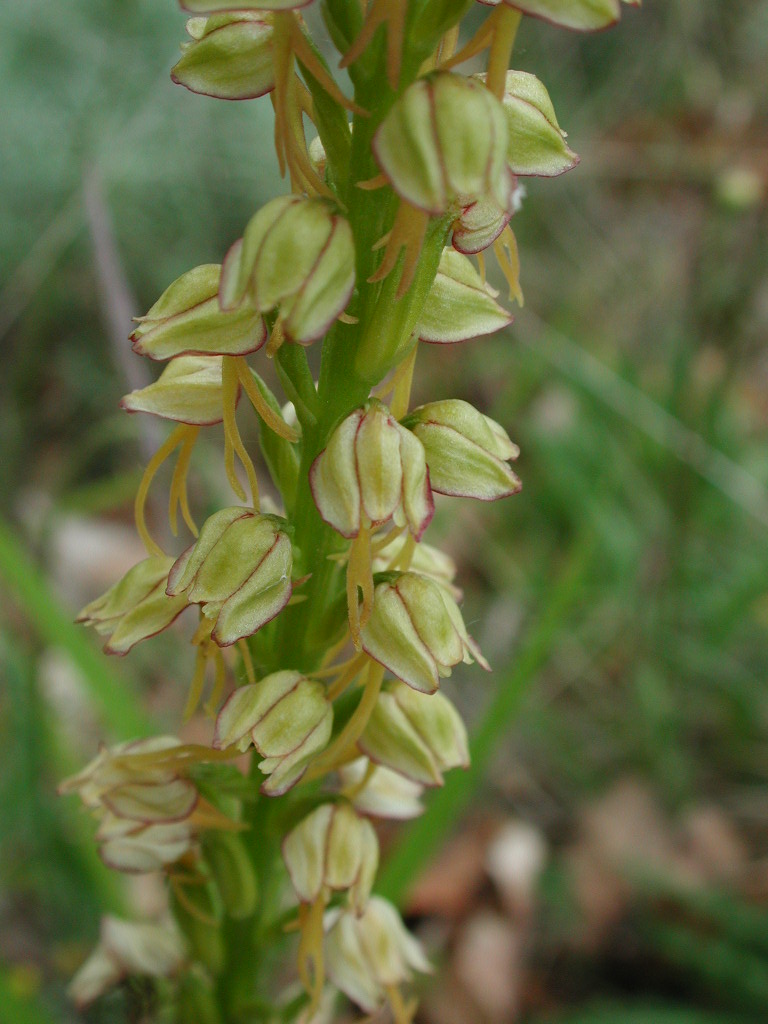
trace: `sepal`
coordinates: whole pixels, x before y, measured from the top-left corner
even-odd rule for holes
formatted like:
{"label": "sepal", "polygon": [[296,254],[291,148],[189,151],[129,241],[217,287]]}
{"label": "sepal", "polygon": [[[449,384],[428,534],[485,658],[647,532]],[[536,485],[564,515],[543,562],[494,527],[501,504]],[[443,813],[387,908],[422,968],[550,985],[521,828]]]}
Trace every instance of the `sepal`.
{"label": "sepal", "polygon": [[393,988],[411,980],[415,971],[427,973],[432,969],[419,943],[406,929],[395,907],[384,899],[375,896],[370,899],[364,912],[358,916],[351,910],[334,911],[328,915],[329,929],[326,942],[327,965],[330,978],[337,987],[366,1012],[373,1013],[387,1001]]}
{"label": "sepal", "polygon": [[579,158],[565,143],[565,133],[560,129],[550,97],[544,85],[533,75],[525,72],[509,70],[506,77],[505,90],[502,102],[507,121],[508,147],[507,157],[510,168],[515,174],[523,176],[530,175],[549,177],[557,176],[573,168],[579,162]]}
{"label": "sepal", "polygon": [[353,290],[355,278],[355,257],[352,233],[348,220],[325,199],[291,195],[273,199],[254,215],[246,228],[242,239],[231,248],[224,261],[220,290],[221,309],[235,309],[244,302],[263,314],[277,310],[286,338],[297,343],[308,344],[320,337],[346,306]]}
{"label": "sepal", "polygon": [[373,151],[377,162],[395,191],[410,204],[432,215],[439,216],[455,206],[462,207],[481,197],[491,198],[499,208],[505,208],[509,194],[508,171],[506,166],[507,132],[504,111],[498,100],[478,82],[450,72],[437,72],[415,82],[397,99],[374,136]]}
{"label": "sepal", "polygon": [[519,450],[499,424],[482,414],[468,403],[460,400],[444,400],[422,406],[412,411],[403,422],[420,440],[426,453],[433,490],[444,494],[477,498],[481,500],[495,500],[518,492],[522,485],[509,466],[508,461],[518,458]]}
{"label": "sepal", "polygon": [[209,14],[217,12],[233,12],[254,11],[258,12],[292,10],[307,6],[313,0],[180,0],[180,5],[182,9],[194,14]]}
{"label": "sepal", "polygon": [[479,649],[467,632],[457,605],[449,593],[434,580],[413,572],[387,574],[375,588],[373,610],[361,633],[362,648],[395,676],[414,688],[426,693],[437,691],[440,677],[450,675],[452,667],[461,662],[470,663],[477,661],[483,668],[489,668]]}
{"label": "sepal", "polygon": [[125,921],[112,916],[104,916],[101,923],[99,943],[72,980],[67,991],[79,1009],[85,1008],[128,975],[143,975],[153,977],[164,977],[174,975],[184,963],[186,953],[183,940],[171,921],[159,923]]}
{"label": "sepal", "polygon": [[453,343],[492,333],[508,325],[512,320],[511,314],[496,302],[496,293],[484,282],[469,258],[447,247],[443,252],[437,274],[424,306],[421,322],[417,330],[421,341],[442,344]]}
{"label": "sepal", "polygon": [[313,903],[321,897],[325,891],[347,891],[352,905],[358,912],[362,911],[369,897],[378,866],[379,854],[378,839],[371,823],[357,814],[346,800],[335,803],[326,803],[317,808],[292,829],[283,842],[283,858],[298,899],[304,903]]}
{"label": "sepal", "polygon": [[207,19],[189,19],[197,23],[204,21],[203,25],[194,24],[190,33],[194,41],[183,46],[183,55],[171,71],[172,80],[193,92],[217,98],[239,100],[256,98],[273,90],[275,83],[272,40],[274,28],[263,14],[241,11],[216,15]]}
{"label": "sepal", "polygon": [[281,671],[267,676],[258,683],[239,687],[225,703],[217,717],[213,745],[220,750],[234,745],[245,752],[252,743],[264,759],[259,767],[268,777],[261,790],[268,795],[280,795],[301,779],[313,757],[325,747],[331,734],[333,711],[323,684],[309,679],[294,671]]}
{"label": "sepal", "polygon": [[[422,541],[413,548],[409,568],[410,570],[429,577],[446,588],[449,593],[457,601],[461,599],[462,592],[454,583],[457,571],[456,563],[447,553]],[[402,551],[403,542],[401,537],[395,536],[379,547],[373,562],[373,572],[382,574],[389,571],[393,558]]]}
{"label": "sepal", "polygon": [[[620,0],[501,0],[505,3],[527,14],[566,28],[579,31],[594,31],[606,28],[616,23],[620,18]],[[491,6],[498,5],[490,0],[480,0]],[[640,0],[624,0],[637,6]]]}
{"label": "sepal", "polygon": [[310,472],[310,484],[315,503],[323,519],[346,538],[357,537],[362,528],[376,527],[392,520],[398,525],[406,525],[415,538],[419,539],[431,520],[434,510],[424,452],[420,444],[412,445],[408,431],[400,426],[385,406],[372,398],[365,406],[346,417],[332,434],[327,446],[313,462]]}
{"label": "sepal", "polygon": [[210,425],[221,422],[223,418],[222,356],[180,356],[171,360],[156,381],[146,387],[131,392],[121,400],[120,406],[130,413],[145,412],[161,418],[193,425]]}
{"label": "sepal", "polygon": [[359,747],[371,760],[426,786],[442,785],[442,772],[458,766],[469,767],[469,755],[466,729],[454,705],[439,692],[430,695],[420,693],[401,683],[395,683],[382,692],[359,743]]}
{"label": "sepal", "polygon": [[99,853],[104,863],[114,870],[130,874],[139,874],[159,871],[175,863],[194,846],[194,836],[187,822],[156,823],[143,826],[130,825],[123,820],[107,816],[96,835],[100,845]]}
{"label": "sepal", "polygon": [[168,597],[165,590],[173,558],[163,556],[151,556],[136,565],[119,581],[104,594],[81,610],[76,621],[94,627],[99,634],[108,636],[105,653],[124,655],[137,643],[153,636],[167,628],[189,604],[184,596]]}
{"label": "sepal", "polygon": [[375,765],[364,756],[340,768],[339,772],[345,791],[349,791],[349,798],[357,811],[362,814],[385,819],[406,820],[419,816],[425,809],[421,801],[423,786],[399,773],[381,765]]}
{"label": "sepal", "polygon": [[163,360],[184,355],[243,355],[257,350],[266,342],[267,333],[263,319],[257,312],[247,309],[225,312],[219,307],[218,296],[221,267],[215,263],[197,267],[185,273],[168,287],[144,317],[139,319],[138,325],[131,335],[134,351],[156,360]]}

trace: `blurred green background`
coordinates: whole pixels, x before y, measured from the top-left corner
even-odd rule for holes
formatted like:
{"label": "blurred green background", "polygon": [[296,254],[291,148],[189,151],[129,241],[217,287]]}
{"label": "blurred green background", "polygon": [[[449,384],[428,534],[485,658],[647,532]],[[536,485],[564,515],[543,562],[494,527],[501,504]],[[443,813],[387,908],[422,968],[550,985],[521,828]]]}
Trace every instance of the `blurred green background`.
{"label": "blurred green background", "polygon": [[[431,1022],[633,1024],[763,1021],[768,1017],[768,711],[764,674],[768,644],[768,364],[764,342],[768,329],[768,4],[743,0],[669,0],[626,11],[617,30],[581,38],[532,21],[521,29],[514,65],[543,79],[582,164],[562,179],[526,181],[527,199],[513,223],[520,245],[525,306],[508,332],[466,346],[422,348],[415,398],[461,396],[501,421],[521,447],[522,494],[500,505],[442,504],[431,532],[459,561],[467,621],[495,667],[492,677],[456,673],[449,687],[475,732],[475,767],[438,794],[433,815],[394,840],[382,883],[427,936],[441,966],[419,1019]],[[118,399],[153,371],[129,351],[130,316],[144,311],[171,280],[196,263],[218,262],[256,206],[279,191],[268,101],[228,104],[191,95],[168,80],[185,22],[172,0],[8,0],[0,9],[0,90],[0,331],[5,361],[0,383],[0,664],[0,1021],[17,1024],[78,1021],[63,988],[93,943],[103,908],[153,911],[159,896],[152,887],[124,889],[98,862],[87,817],[54,793],[58,779],[91,757],[98,741],[177,727],[192,663],[179,636],[160,637],[117,665],[71,622],[77,609],[142,556],[131,526],[131,503],[142,465],[164,432],[119,412]],[[142,990],[133,986],[88,1012],[91,1023],[156,1020]],[[195,460],[194,498],[201,508],[227,495],[214,438]],[[496,955],[477,976],[490,935]]]}

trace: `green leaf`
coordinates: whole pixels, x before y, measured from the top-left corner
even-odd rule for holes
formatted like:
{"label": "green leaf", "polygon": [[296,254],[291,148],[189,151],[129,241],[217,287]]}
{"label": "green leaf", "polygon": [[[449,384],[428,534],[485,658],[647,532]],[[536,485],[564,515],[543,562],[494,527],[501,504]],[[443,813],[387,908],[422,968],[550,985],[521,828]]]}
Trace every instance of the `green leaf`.
{"label": "green leaf", "polygon": [[22,995],[15,984],[11,971],[7,970],[0,971],[0,1004],[2,1008],[0,1019],[13,1024],[55,1024],[55,1019],[48,1010],[35,996],[30,994]]}

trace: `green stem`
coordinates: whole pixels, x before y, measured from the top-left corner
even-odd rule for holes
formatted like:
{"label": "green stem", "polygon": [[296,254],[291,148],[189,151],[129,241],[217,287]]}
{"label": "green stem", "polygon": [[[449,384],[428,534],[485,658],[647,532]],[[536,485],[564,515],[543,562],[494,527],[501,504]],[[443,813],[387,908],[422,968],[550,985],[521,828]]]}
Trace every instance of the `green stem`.
{"label": "green stem", "polygon": [[[354,99],[369,115],[355,115],[347,175],[335,174],[355,238],[357,291],[349,310],[357,323],[336,322],[324,340],[319,381],[315,390],[304,351],[288,345],[279,350],[275,364],[287,394],[295,402],[303,430],[301,462],[292,519],[294,530],[294,568],[297,576],[310,575],[301,592],[306,601],[285,609],[258,648],[260,666],[266,671],[292,668],[311,673],[346,626],[343,567],[328,557],[348,544],[319,517],[309,485],[309,470],[338,422],[366,401],[372,389],[408,351],[423,303],[435,277],[448,226],[446,220],[434,221],[428,229],[419,266],[410,291],[398,301],[395,297],[400,271],[399,265],[384,282],[370,282],[381,256],[372,247],[391,228],[398,202],[390,188],[372,192],[358,188],[356,183],[373,178],[378,172],[371,150],[372,137],[396,96],[386,85],[382,66],[381,72],[359,80]],[[254,917],[227,926],[227,966],[219,982],[219,1000],[231,1024],[262,1019],[254,998],[258,978],[265,977],[276,939],[265,923],[274,920],[276,908],[269,905],[269,895],[281,890],[274,873],[281,833],[278,825],[291,819],[291,794],[276,808],[272,800],[259,798],[252,812],[247,840],[258,876],[261,902]],[[425,54],[412,52],[403,65],[402,87],[415,78]],[[255,756],[250,776],[258,784]]]}

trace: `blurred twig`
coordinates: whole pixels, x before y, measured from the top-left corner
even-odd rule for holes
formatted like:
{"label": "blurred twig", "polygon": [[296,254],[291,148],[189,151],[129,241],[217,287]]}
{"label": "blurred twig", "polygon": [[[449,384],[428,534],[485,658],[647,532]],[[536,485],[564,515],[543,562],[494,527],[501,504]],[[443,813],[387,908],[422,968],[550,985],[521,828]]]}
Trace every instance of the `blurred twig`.
{"label": "blurred twig", "polygon": [[[139,313],[138,303],[131,289],[120,255],[103,189],[100,172],[94,167],[86,170],[83,181],[83,201],[86,219],[93,246],[95,272],[99,291],[101,308],[115,364],[130,390],[146,387],[153,380],[145,362],[133,353],[127,339],[133,318]],[[139,439],[143,458],[147,462],[162,441],[162,432],[153,417],[137,416]]]}

